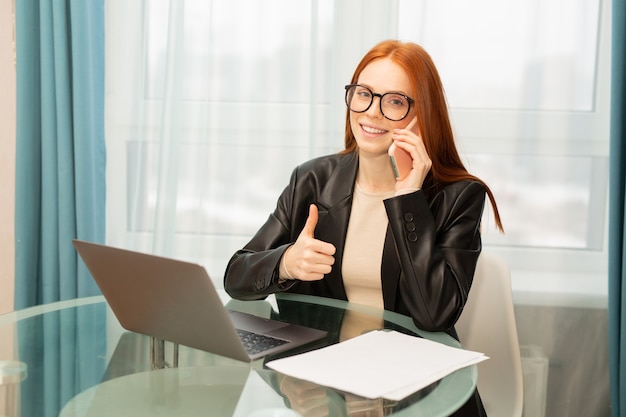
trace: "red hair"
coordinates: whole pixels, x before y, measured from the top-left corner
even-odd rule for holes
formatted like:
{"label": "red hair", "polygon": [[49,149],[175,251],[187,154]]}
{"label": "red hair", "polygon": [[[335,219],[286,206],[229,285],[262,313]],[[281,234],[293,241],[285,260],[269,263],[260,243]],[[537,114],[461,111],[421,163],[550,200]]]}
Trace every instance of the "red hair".
{"label": "red hair", "polygon": [[[449,117],[447,104],[442,83],[437,70],[429,54],[420,46],[414,43],[394,40],[386,40],[376,45],[365,55],[357,66],[351,80],[351,84],[356,84],[361,73],[367,65],[376,60],[386,58],[391,60],[405,71],[409,78],[412,90],[410,95],[414,100],[418,127],[427,152],[432,161],[432,167],[423,184],[424,191],[429,194],[433,194],[446,184],[462,180],[476,180],[484,185],[493,209],[497,227],[502,232],[503,228],[493,193],[483,181],[468,172],[461,160],[456,147]],[[345,148],[342,153],[356,152],[358,146],[350,125],[350,110],[346,109]]]}

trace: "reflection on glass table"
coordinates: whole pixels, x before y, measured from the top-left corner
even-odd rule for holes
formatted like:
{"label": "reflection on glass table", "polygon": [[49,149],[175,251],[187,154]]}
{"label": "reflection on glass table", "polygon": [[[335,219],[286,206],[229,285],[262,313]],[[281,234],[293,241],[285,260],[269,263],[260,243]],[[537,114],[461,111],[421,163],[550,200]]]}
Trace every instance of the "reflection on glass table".
{"label": "reflection on glass table", "polygon": [[416,328],[408,317],[335,300],[289,294],[282,294],[264,301],[246,302],[231,300],[222,292],[223,299],[228,308],[325,330],[329,334],[323,339],[282,354],[273,355],[249,364],[198,350],[158,340],[122,329],[102,297],[92,297],[40,306],[0,316],[0,329],[9,330],[14,334],[15,357],[0,360],[18,360],[27,365],[27,377],[20,383],[19,400],[22,417],[37,416],[137,416],[184,415],[221,416],[302,416],[315,415],[369,417],[388,415],[401,416],[425,415],[445,417],[462,405],[473,392],[476,384],[476,367],[472,366],[459,370],[400,401],[378,399],[370,400],[282,375],[264,366],[268,361],[336,343],[373,329],[389,329],[426,338],[456,347],[461,346],[447,334],[423,332]]}

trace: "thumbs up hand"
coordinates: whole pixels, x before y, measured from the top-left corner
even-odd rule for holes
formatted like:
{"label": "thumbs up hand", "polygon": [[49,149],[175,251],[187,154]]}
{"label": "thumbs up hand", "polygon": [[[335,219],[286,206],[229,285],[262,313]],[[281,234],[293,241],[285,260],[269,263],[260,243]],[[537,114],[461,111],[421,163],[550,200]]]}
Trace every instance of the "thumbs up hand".
{"label": "thumbs up hand", "polygon": [[314,238],[314,233],[318,218],[318,210],[316,205],[311,204],[309,208],[309,215],[306,223],[295,243],[287,249],[284,255],[284,266],[288,275],[293,278],[305,281],[323,280],[324,275],[330,273],[335,260],[334,255],[337,249],[331,244]]}

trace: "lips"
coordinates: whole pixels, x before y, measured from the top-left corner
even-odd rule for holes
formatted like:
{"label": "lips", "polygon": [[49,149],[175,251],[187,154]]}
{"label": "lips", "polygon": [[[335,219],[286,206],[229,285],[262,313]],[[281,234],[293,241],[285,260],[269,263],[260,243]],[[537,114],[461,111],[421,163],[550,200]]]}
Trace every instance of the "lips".
{"label": "lips", "polygon": [[383,130],[361,124],[361,127],[363,131],[369,134],[379,135],[388,132],[385,130]]}

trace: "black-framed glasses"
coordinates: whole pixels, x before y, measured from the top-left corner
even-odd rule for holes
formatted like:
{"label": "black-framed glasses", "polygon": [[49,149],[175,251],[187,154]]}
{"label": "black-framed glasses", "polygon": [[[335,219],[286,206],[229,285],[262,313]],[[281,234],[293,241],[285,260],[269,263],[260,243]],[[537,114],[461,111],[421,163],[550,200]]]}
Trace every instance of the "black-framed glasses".
{"label": "black-framed glasses", "polygon": [[411,105],[415,101],[407,96],[397,92],[389,92],[382,94],[375,93],[367,87],[357,84],[350,84],[345,86],[346,91],[345,100],[347,106],[351,111],[361,113],[367,111],[371,106],[375,97],[379,97],[379,102],[380,110],[384,117],[393,121],[399,121],[405,118],[409,113]]}

